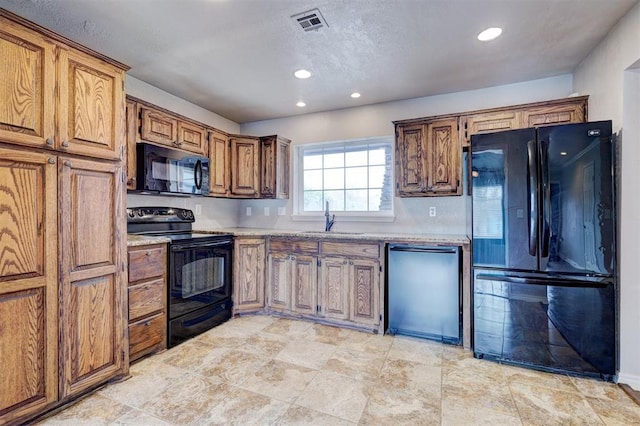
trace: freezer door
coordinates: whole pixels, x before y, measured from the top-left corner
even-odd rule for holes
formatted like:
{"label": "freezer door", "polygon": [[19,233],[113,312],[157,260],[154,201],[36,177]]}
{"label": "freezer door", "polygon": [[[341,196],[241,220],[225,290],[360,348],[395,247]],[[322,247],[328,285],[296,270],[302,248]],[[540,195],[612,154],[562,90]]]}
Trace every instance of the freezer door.
{"label": "freezer door", "polygon": [[615,270],[615,231],[613,150],[611,138],[611,121],[606,121],[549,127],[538,129],[541,184],[540,270],[550,272],[613,275]]}
{"label": "freezer door", "polygon": [[494,359],[545,370],[577,373],[611,380],[616,370],[616,313],[615,287],[613,281],[607,278],[581,278],[516,273],[510,271],[486,270],[474,269],[474,305],[473,336],[474,353],[476,357]]}
{"label": "freezer door", "polygon": [[472,136],[472,179],[473,263],[478,266],[505,268],[532,271],[538,268],[539,215],[538,210],[538,160],[535,129],[522,129],[518,130]]}

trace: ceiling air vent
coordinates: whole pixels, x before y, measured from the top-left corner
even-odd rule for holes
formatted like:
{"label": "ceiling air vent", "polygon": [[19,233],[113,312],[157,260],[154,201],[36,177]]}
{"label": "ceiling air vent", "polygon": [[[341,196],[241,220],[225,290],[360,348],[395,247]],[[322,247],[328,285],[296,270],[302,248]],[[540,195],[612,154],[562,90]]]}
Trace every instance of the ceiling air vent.
{"label": "ceiling air vent", "polygon": [[317,30],[324,26],[328,27],[329,26],[322,15],[318,8],[315,8],[310,10],[290,16],[292,17],[301,28],[305,31]]}

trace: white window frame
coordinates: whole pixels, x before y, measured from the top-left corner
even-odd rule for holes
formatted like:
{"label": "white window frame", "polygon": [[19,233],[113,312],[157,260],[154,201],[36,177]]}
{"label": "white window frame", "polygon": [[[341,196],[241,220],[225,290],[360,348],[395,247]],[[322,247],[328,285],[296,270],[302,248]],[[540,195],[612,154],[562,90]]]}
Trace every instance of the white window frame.
{"label": "white window frame", "polygon": [[[316,221],[325,219],[325,211],[304,212],[303,208],[304,199],[303,190],[303,179],[304,175],[303,162],[304,150],[320,148],[327,148],[344,146],[388,143],[391,148],[391,160],[392,182],[395,182],[393,175],[395,171],[395,160],[394,139],[392,135],[382,137],[366,138],[342,141],[337,141],[308,144],[299,145],[295,147],[293,161],[293,190],[292,194],[293,202],[293,212],[291,219],[295,221]],[[392,186],[391,190],[392,198],[390,210],[381,211],[359,212],[332,211],[330,205],[330,215],[336,214],[336,222],[340,221],[351,222],[393,222],[395,219],[395,194]]]}

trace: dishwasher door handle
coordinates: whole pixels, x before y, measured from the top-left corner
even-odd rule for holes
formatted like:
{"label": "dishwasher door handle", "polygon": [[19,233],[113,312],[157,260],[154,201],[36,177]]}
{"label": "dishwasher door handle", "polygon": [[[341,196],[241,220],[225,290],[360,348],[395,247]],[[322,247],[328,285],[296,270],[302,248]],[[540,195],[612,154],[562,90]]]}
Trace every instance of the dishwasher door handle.
{"label": "dishwasher door handle", "polygon": [[431,248],[425,247],[403,246],[391,246],[389,249],[390,251],[405,252],[433,253],[448,254],[454,254],[458,253],[458,248],[435,248],[437,247]]}

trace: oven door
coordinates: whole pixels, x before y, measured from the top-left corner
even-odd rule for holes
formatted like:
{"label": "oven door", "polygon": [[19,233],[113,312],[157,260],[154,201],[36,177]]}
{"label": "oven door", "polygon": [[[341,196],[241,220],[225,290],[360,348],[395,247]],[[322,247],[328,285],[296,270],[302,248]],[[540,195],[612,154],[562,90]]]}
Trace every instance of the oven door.
{"label": "oven door", "polygon": [[169,318],[173,319],[207,306],[230,299],[231,293],[231,280],[232,244],[229,240],[219,242],[194,242],[172,243],[170,247],[169,308]]}

